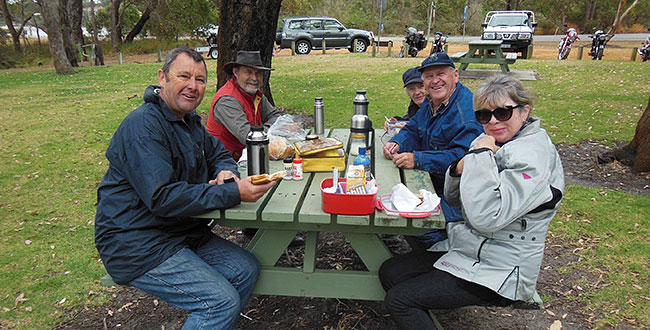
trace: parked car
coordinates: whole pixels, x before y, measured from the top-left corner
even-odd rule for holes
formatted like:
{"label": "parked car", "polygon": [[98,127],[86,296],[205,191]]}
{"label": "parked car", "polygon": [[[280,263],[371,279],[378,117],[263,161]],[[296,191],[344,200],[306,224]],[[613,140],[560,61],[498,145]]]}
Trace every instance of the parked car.
{"label": "parked car", "polygon": [[276,37],[276,44],[281,48],[291,48],[291,44],[295,41],[295,49],[298,54],[309,54],[312,49],[322,49],[322,41],[325,40],[327,49],[334,49],[346,48],[351,52],[365,52],[374,39],[374,32],[359,29],[347,28],[334,18],[328,17],[291,17],[285,19],[282,30],[277,32]]}
{"label": "parked car", "polygon": [[505,52],[520,52],[522,58],[528,58],[533,55],[529,53],[529,48],[528,46],[532,44],[534,31],[537,25],[535,18],[535,14],[531,11],[525,10],[519,11],[489,11],[486,15],[483,25],[483,31],[481,39],[490,40],[503,40],[501,47]]}
{"label": "parked car", "polygon": [[218,29],[219,27],[218,25],[210,24],[202,26],[199,27],[195,30],[196,34],[200,37],[206,38],[208,40],[208,44],[217,44]]}

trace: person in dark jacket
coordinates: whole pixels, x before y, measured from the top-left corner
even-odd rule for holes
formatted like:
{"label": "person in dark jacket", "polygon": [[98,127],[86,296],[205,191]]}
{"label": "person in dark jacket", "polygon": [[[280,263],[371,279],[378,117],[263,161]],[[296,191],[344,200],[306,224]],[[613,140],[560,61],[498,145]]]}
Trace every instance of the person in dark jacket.
{"label": "person in dark jacket", "polygon": [[236,164],[221,142],[205,130],[195,109],[202,101],[207,81],[207,70],[203,57],[192,49],[185,47],[172,50],[166,57],[162,68],[158,72],[159,86],[150,86],[145,90],[144,103],[125,118],[113,136],[106,152],[109,167],[98,188],[98,199],[95,223],[95,244],[106,269],[116,283],[134,286],[175,306],[191,312],[183,328],[231,329],[249,297],[259,275],[259,264],[254,256],[240,247],[213,234],[208,225],[209,220],[192,218],[193,216],[259,199],[274,183],[256,186],[251,183],[250,177],[239,179]]}
{"label": "person in dark jacket", "polygon": [[[447,53],[436,53],[424,60],[418,70],[422,73],[422,80],[428,95],[421,108],[405,127],[382,147],[386,158],[391,159],[398,168],[417,169],[429,172],[435,192],[441,199],[441,209],[446,221],[450,222],[463,220],[461,210],[450,206],[447,202],[443,193],[445,172],[451,163],[465,154],[474,138],[483,132],[483,128],[474,116],[472,102],[472,92],[459,81],[459,73]],[[434,229],[421,236],[406,236],[405,238],[413,250],[426,249],[436,242],[446,238],[445,231]]]}
{"label": "person in dark jacket", "polygon": [[399,130],[404,127],[409,120],[417,113],[426,98],[426,91],[424,87],[419,69],[421,67],[417,66],[408,69],[403,73],[402,78],[406,94],[410,97],[410,102],[405,115],[401,117],[399,116],[395,116],[386,121],[384,127],[385,131],[389,132],[389,123],[391,128]]}

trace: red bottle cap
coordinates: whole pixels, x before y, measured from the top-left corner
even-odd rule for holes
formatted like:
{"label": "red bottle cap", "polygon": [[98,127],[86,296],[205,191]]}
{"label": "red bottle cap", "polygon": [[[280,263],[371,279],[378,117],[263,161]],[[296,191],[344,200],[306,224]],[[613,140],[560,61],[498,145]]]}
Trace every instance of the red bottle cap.
{"label": "red bottle cap", "polygon": [[300,158],[294,158],[293,163],[299,164],[302,163],[302,159]]}

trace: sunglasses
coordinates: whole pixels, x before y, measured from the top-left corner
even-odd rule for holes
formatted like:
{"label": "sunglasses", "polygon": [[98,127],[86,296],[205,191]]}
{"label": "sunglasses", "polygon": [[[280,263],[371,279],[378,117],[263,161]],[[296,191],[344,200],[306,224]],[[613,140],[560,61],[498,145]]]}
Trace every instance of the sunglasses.
{"label": "sunglasses", "polygon": [[493,115],[498,121],[505,121],[509,120],[512,116],[513,110],[522,106],[523,105],[515,105],[511,106],[498,107],[491,111],[486,109],[475,111],[476,118],[481,124],[485,124],[489,123]]}

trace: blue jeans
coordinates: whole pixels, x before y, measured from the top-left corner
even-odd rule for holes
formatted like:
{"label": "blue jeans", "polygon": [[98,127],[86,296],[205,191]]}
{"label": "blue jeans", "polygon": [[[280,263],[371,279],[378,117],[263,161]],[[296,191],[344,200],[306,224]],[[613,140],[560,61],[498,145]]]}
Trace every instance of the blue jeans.
{"label": "blue jeans", "polygon": [[129,283],[129,284],[157,297],[174,306],[191,312],[182,329],[232,329],[240,313],[244,307],[251,293],[259,275],[259,264],[256,258],[247,251],[235,244],[216,236],[195,251],[189,248],[184,248],[156,267]]}

